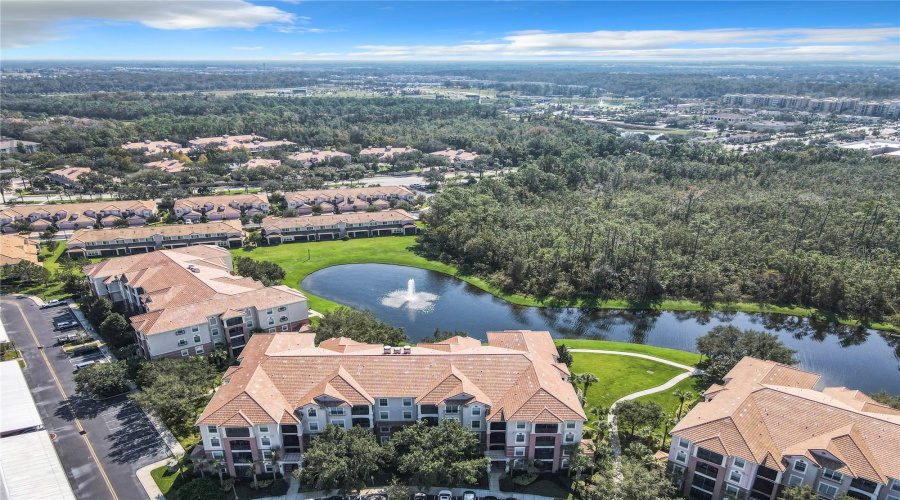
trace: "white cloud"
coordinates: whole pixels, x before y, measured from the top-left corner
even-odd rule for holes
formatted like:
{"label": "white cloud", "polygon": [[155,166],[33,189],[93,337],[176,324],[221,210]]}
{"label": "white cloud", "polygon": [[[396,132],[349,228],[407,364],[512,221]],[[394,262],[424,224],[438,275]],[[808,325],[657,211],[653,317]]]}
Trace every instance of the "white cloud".
{"label": "white cloud", "polygon": [[231,47],[232,50],[243,51],[256,51],[261,50],[264,48],[260,46],[250,47],[244,47],[238,46],[236,47]]}
{"label": "white cloud", "polygon": [[370,45],[356,46],[359,51],[347,55],[351,58],[380,58],[403,59],[434,58],[463,59],[516,59],[547,58],[632,60],[643,59],[686,60],[691,59],[742,60],[896,60],[900,49],[900,33],[896,27],[838,29],[744,29],[609,31],[556,33],[534,30],[512,32],[498,41],[452,45],[416,45],[410,46]]}
{"label": "white cloud", "polygon": [[277,31],[284,33],[313,33],[317,34],[322,33],[330,33],[343,31],[344,30],[332,29],[314,28],[299,26],[278,26]]}
{"label": "white cloud", "polygon": [[254,28],[260,25],[272,23],[290,23],[304,20],[275,7],[255,5],[244,0],[190,1],[166,0],[141,0],[127,1],[105,0],[3,0],[0,4],[0,45],[4,48],[21,48],[62,38],[59,24],[74,20],[101,20],[117,22],[136,22],[148,27],[164,30],[182,30],[212,28]]}

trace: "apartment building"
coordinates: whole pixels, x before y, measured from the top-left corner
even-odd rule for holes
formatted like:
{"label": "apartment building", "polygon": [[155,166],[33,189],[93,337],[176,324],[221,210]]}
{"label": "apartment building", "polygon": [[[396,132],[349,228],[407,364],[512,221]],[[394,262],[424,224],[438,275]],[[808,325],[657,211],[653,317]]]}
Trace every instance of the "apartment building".
{"label": "apartment building", "polygon": [[151,200],[128,200],[122,201],[57,204],[23,205],[10,207],[0,212],[0,224],[5,232],[16,232],[10,225],[14,222],[25,219],[31,222],[33,231],[42,231],[52,224],[61,231],[67,231],[93,227],[97,223],[111,226],[114,221],[120,218],[126,219],[131,226],[141,226],[145,224],[148,217],[157,212],[156,202]]}
{"label": "apartment building", "polygon": [[179,174],[183,172],[185,168],[185,164],[180,161],[172,159],[165,159],[144,164],[144,168],[149,169],[159,170],[166,173],[175,174]]}
{"label": "apartment building", "polygon": [[40,151],[41,147],[40,143],[29,141],[19,140],[3,136],[0,136],[0,154],[9,154],[18,152],[20,144],[26,153],[34,153]]}
{"label": "apartment building", "polygon": [[262,223],[262,235],[268,245],[274,245],[290,242],[301,242],[339,239],[345,236],[352,238],[359,238],[394,235],[414,235],[419,233],[413,217],[403,210],[385,210],[378,212],[368,212],[333,214],[324,214],[320,216],[306,216],[285,218],[279,217],[266,217]]}
{"label": "apartment building", "polygon": [[431,153],[429,155],[447,158],[448,161],[451,166],[465,166],[473,164],[479,156],[475,151],[468,152],[463,149],[455,150],[447,148],[444,150]]}
{"label": "apartment building", "polygon": [[744,115],[735,114],[728,113],[719,114],[711,115],[706,117],[706,123],[713,123],[722,122],[734,124],[739,123],[746,123],[750,121],[751,117]]}
{"label": "apartment building", "polygon": [[333,158],[340,158],[348,162],[351,160],[351,155],[332,149],[327,151],[315,150],[298,152],[287,157],[288,159],[300,162],[307,168],[319,161],[329,160]]}
{"label": "apartment building", "polygon": [[271,159],[255,158],[257,159],[252,159],[242,165],[244,167],[251,169],[259,167],[266,167],[273,168],[277,167],[281,165],[281,160]]}
{"label": "apartment building", "polygon": [[210,145],[215,145],[222,149],[232,150],[234,147],[245,149],[250,152],[259,152],[283,146],[293,146],[296,144],[285,139],[271,141],[264,137],[253,134],[248,134],[244,135],[224,135],[217,137],[208,137],[202,138],[198,137],[189,142],[190,147],[200,149]]}
{"label": "apartment building", "polygon": [[121,149],[143,151],[145,155],[163,153],[183,149],[181,145],[167,140],[158,141],[144,140],[145,141],[134,142],[123,144]]}
{"label": "apartment building", "polygon": [[900,141],[876,140],[866,139],[868,140],[857,141],[840,144],[838,147],[846,149],[862,150],[867,152],[871,156],[876,156],[883,155],[900,151]]}
{"label": "apartment building", "polygon": [[721,101],[723,105],[765,108],[777,108],[803,110],[812,112],[833,113],[852,113],[869,116],[894,117],[900,117],[900,101],[896,100],[874,101],[863,102],[856,98],[837,97],[823,98],[814,98],[799,96],[744,94],[725,94]]}
{"label": "apartment building", "polygon": [[38,259],[38,255],[40,247],[38,243],[32,241],[27,237],[16,234],[4,234],[0,236],[0,266],[5,265],[13,265],[24,260],[36,265],[42,265]]}
{"label": "apartment building", "polygon": [[239,221],[221,221],[201,224],[185,224],[98,230],[84,229],[76,231],[66,242],[68,254],[74,258],[81,257],[105,257],[147,253],[161,250],[201,245],[214,245],[226,248],[240,248],[243,243],[243,231]]}
{"label": "apartment building", "polygon": [[91,169],[86,167],[72,167],[67,165],[61,168],[51,171],[47,175],[51,181],[61,185],[74,186],[81,186],[80,176],[91,173]]}
{"label": "apartment building", "polygon": [[188,221],[197,222],[201,217],[206,216],[208,220],[230,220],[239,219],[242,214],[251,217],[258,213],[267,213],[270,208],[268,197],[265,193],[244,194],[190,197],[174,201],[174,212],[176,216]]}
{"label": "apartment building", "polygon": [[382,159],[387,159],[391,157],[395,154],[410,153],[410,152],[419,151],[408,146],[395,148],[391,146],[387,146],[382,148],[374,147],[363,148],[359,153],[359,156],[373,156]]}
{"label": "apartment building", "polygon": [[285,286],[267,287],[251,278],[235,275],[230,252],[217,246],[201,245],[111,259],[83,267],[93,295],[107,298],[131,311],[139,313],[130,319],[144,358],[155,359],[209,354],[218,348],[226,348],[231,355],[239,355],[254,331],[285,332],[298,330],[308,322],[307,301],[301,292]]}
{"label": "apartment building", "polygon": [[[344,188],[320,190],[309,190],[285,193],[284,195],[287,208],[297,210],[302,216],[312,213],[312,205],[327,203],[332,206],[331,210],[323,210],[323,213],[333,211],[334,207],[343,205],[349,208],[341,211],[364,210],[371,203],[375,203],[379,200],[389,202],[393,199],[401,200],[412,203],[416,195],[407,188],[400,186],[387,186],[383,187]],[[379,204],[379,208],[385,208]]]}
{"label": "apartment building", "polygon": [[532,460],[540,468],[553,471],[568,467],[569,445],[579,445],[586,416],[568,379],[568,367],[557,362],[557,351],[548,332],[526,331],[487,332],[488,346],[473,338],[456,337],[437,343],[398,347],[358,343],[346,338],[333,338],[314,346],[314,333],[255,335],[240,355],[240,365],[226,371],[222,384],[198,420],[204,456],[224,461],[230,475],[247,473],[249,461],[270,458],[272,448],[279,447],[282,453],[278,466],[285,473],[300,466],[311,439],[329,424],[345,428],[359,426],[370,430],[384,443],[393,433],[422,419],[435,426],[444,420],[455,420],[481,437],[485,453],[495,467],[509,467],[519,460]]}
{"label": "apartment building", "polygon": [[822,499],[832,499],[841,493],[863,500],[900,500],[900,411],[878,403],[860,392],[837,386],[816,391],[819,375],[776,363],[745,357],[725,377],[725,385],[714,385],[704,394],[705,400],[692,409],[671,432],[672,442],[668,459],[675,479],[684,494],[696,499],[748,498],[752,500],[774,500],[785,487],[808,484]]}

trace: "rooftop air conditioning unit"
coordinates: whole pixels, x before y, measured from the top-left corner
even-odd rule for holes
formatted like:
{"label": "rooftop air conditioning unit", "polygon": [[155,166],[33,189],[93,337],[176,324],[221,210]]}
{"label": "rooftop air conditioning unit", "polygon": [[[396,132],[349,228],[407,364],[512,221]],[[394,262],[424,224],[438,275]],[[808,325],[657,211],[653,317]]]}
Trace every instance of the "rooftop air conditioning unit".
{"label": "rooftop air conditioning unit", "polygon": [[384,345],[383,348],[383,354],[390,354],[392,349],[392,347],[388,345]]}

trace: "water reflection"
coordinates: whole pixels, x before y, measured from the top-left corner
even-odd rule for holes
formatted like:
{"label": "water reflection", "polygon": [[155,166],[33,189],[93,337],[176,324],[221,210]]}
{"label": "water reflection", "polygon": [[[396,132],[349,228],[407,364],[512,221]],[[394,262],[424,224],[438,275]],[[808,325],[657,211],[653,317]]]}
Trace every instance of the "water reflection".
{"label": "water reflection", "polygon": [[[787,346],[798,351],[802,368],[822,374],[826,385],[842,385],[870,392],[884,388],[896,394],[900,392],[900,337],[867,329],[777,314],[751,314],[736,312],[708,312],[640,310],[596,310],[559,307],[538,308],[513,305],[450,276],[415,268],[376,264],[354,264],[328,268],[309,275],[302,283],[302,288],[309,293],[358,309],[370,309],[391,325],[403,327],[413,342],[431,334],[436,330],[461,330],[481,339],[488,330],[517,329],[548,330],[554,337],[623,341],[691,351],[695,351],[695,339],[716,325],[726,324],[766,331],[778,335]],[[409,279],[414,279],[417,291],[433,294],[440,297],[431,308],[411,314],[412,310],[381,305],[381,298],[393,291],[407,289]]]}

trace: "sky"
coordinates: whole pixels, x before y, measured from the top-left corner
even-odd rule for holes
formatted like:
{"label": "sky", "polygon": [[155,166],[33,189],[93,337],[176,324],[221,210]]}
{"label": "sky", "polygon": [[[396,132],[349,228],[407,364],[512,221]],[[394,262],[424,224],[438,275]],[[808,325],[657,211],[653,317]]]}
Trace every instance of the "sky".
{"label": "sky", "polygon": [[0,4],[0,60],[245,60],[476,61],[513,60],[786,62],[795,61],[887,62],[900,64],[900,0],[886,2],[838,1],[774,2],[703,1],[699,2],[539,2],[341,1],[182,0],[3,0]]}

